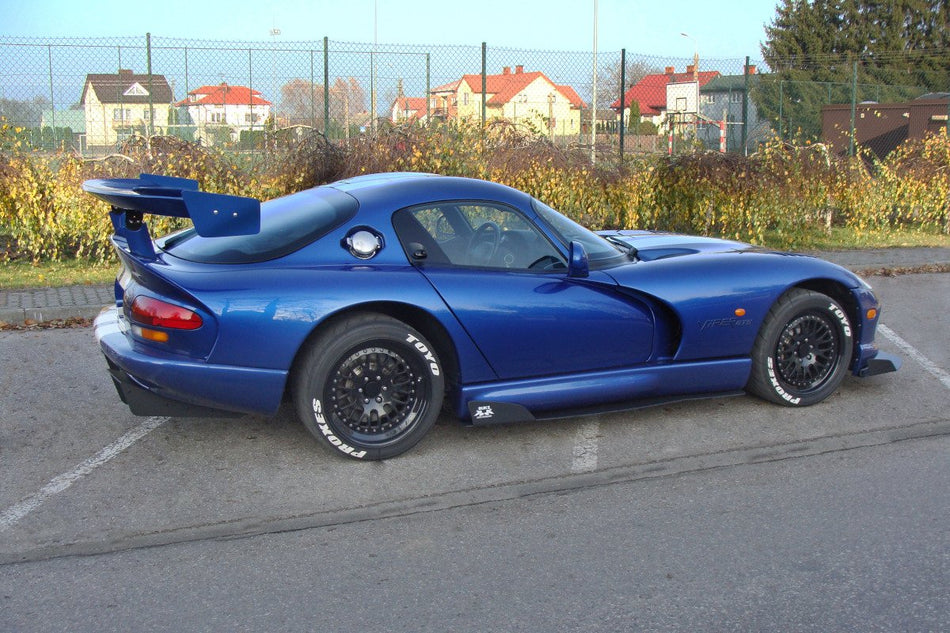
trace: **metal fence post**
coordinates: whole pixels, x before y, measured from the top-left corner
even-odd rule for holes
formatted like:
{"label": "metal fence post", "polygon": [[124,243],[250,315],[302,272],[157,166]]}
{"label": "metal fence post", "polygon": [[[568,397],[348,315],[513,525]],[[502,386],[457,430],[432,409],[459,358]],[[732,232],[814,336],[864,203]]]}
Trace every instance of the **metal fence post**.
{"label": "metal fence post", "polygon": [[150,33],[146,33],[146,45],[148,85],[149,118],[148,125],[148,136],[154,136],[154,110],[153,93],[152,62],[151,39]]}
{"label": "metal fence post", "polygon": [[429,124],[430,120],[430,100],[431,82],[430,53],[426,53],[426,92],[425,96],[426,100],[426,123]]}
{"label": "metal fence post", "polygon": [[748,142],[748,116],[749,84],[749,75],[750,57],[746,55],[743,73],[743,79],[744,83],[743,87],[742,104],[742,121],[741,132],[742,154],[748,156],[747,140]]}
{"label": "metal fence post", "polygon": [[328,38],[326,35],[324,38],[324,127],[324,136],[329,138],[329,68],[328,45]]}
{"label": "metal fence post", "polygon": [[[56,127],[55,124],[55,103],[53,77],[52,46],[48,44],[48,67],[49,73],[48,75],[50,91],[51,121],[51,129],[53,142],[53,146],[55,146]],[[43,134],[42,129],[42,125],[40,125],[40,142],[42,143]]]}
{"label": "metal fence post", "polygon": [[[248,48],[248,78],[249,106],[252,118],[249,132],[252,133],[254,128],[253,121],[253,83],[252,60],[252,49]],[[251,142],[252,134],[247,134],[248,142]],[[238,143],[240,147],[240,131],[238,133]],[[240,130],[240,119],[237,128]]]}
{"label": "metal fence post", "polygon": [[311,103],[311,129],[316,129],[315,101],[316,103],[315,84],[314,50],[310,49],[310,87],[309,92]]}
{"label": "metal fence post", "polygon": [[854,70],[851,74],[851,142],[848,151],[848,156],[854,156],[854,146],[855,124],[854,120],[857,115],[858,103],[858,60],[854,60]]}
{"label": "metal fence post", "polygon": [[481,121],[483,130],[486,124],[487,102],[486,94],[487,88],[487,68],[486,63],[487,59],[487,44],[483,41],[481,52]]}
{"label": "metal fence post", "polygon": [[784,141],[783,121],[784,97],[784,80],[779,80],[779,115],[778,119],[779,135],[780,140]]}
{"label": "metal fence post", "polygon": [[625,105],[624,100],[626,80],[626,49],[621,49],[621,72],[619,96],[620,100],[619,133],[619,143],[620,141],[619,157],[622,165],[624,158],[625,126],[624,117]]}

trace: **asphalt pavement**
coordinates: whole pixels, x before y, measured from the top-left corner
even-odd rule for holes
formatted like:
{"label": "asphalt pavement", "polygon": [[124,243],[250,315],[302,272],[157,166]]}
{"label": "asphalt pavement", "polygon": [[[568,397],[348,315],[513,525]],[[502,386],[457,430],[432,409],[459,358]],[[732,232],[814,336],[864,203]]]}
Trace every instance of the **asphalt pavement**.
{"label": "asphalt pavement", "polygon": [[[90,319],[95,317],[103,307],[114,300],[112,284],[82,285],[53,288],[34,288],[10,290],[0,288],[0,327],[4,324],[17,326],[71,319]],[[871,275],[897,269],[913,269],[925,266],[950,267],[950,248],[932,247],[855,250],[812,253],[861,274]]]}

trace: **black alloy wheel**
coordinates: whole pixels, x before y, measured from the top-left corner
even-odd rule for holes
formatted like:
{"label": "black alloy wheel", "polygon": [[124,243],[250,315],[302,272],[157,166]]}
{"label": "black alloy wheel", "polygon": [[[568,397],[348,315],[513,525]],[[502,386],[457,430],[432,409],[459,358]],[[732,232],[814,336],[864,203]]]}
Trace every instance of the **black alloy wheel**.
{"label": "black alloy wheel", "polygon": [[309,345],[295,371],[293,390],[297,413],[312,435],[352,458],[373,460],[384,459],[404,453],[420,441],[438,418],[444,394],[444,378],[441,364],[434,347],[418,331],[399,321],[381,314],[356,314],[336,322],[324,331]]}

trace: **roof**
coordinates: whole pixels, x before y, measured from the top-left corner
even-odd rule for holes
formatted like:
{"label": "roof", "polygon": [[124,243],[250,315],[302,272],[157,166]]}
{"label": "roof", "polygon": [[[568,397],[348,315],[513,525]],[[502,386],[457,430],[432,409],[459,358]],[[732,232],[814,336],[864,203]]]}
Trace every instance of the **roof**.
{"label": "roof", "polygon": [[[689,83],[694,82],[694,76],[692,72],[677,73],[673,72],[648,74],[625,92],[623,99],[623,109],[628,108],[633,101],[638,101],[641,115],[654,116],[659,114],[666,109],[666,88],[668,84]],[[698,75],[698,81],[701,88],[720,75],[719,71],[700,71]],[[617,110],[621,109],[620,100],[616,99],[611,105],[611,109]]]}
{"label": "roof", "polygon": [[444,92],[456,92],[462,80],[456,80],[452,82],[429,90],[433,94]]}
{"label": "roof", "polygon": [[189,92],[187,98],[177,103],[178,106],[214,105],[241,105],[268,106],[272,103],[264,99],[259,91],[243,86],[231,85],[224,83],[218,85],[204,86]]}
{"label": "roof", "polygon": [[403,96],[397,98],[393,105],[393,108],[395,112],[413,119],[420,119],[425,115],[427,107],[427,99],[424,97],[407,97]]}
{"label": "roof", "polygon": [[156,104],[169,103],[173,102],[173,93],[165,77],[161,75],[136,74],[129,70],[121,70],[115,74],[87,74],[80,103],[84,105],[89,89],[93,90],[98,100],[102,103],[145,104],[151,103]]}

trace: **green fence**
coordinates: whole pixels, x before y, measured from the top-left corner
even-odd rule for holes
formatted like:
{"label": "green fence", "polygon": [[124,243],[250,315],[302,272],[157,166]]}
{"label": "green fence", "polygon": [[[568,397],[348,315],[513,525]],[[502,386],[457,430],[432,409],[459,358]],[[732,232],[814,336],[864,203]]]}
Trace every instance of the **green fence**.
{"label": "green fence", "polygon": [[[592,52],[546,51],[474,46],[376,45],[319,40],[310,42],[206,42],[144,35],[132,38],[94,39],[48,39],[0,38],[0,114],[24,143],[41,150],[67,149],[89,155],[111,153],[132,135],[172,135],[203,144],[250,150],[261,147],[268,135],[294,135],[315,128],[334,141],[354,140],[388,126],[458,117],[480,120],[502,117],[546,135],[556,144],[596,149],[597,155],[611,157],[640,152],[676,152],[698,148],[747,153],[771,135],[821,139],[823,105],[850,104],[852,132],[859,102],[914,99],[928,91],[925,87],[856,82],[862,62],[843,63],[840,81],[801,81],[758,60],[659,57],[624,51]],[[492,89],[513,81],[523,88],[510,95]]]}

